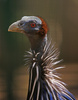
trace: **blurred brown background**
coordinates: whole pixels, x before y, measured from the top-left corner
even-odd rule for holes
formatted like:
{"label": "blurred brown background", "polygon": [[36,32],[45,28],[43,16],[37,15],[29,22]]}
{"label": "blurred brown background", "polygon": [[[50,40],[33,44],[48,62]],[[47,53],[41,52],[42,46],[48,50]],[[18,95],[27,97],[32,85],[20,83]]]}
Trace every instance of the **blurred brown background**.
{"label": "blurred brown background", "polygon": [[28,67],[24,66],[25,62],[23,59],[24,59],[24,55],[26,50],[29,50],[30,46],[29,42],[27,38],[25,35],[18,33],[11,33],[7,31],[10,24],[17,20],[21,19],[22,16],[29,15],[35,15],[43,17],[47,22],[48,24],[49,30],[48,34],[50,34],[55,42],[56,42],[58,47],[59,47],[61,52],[60,54],[60,58],[64,59],[64,60],[63,64],[67,67],[65,69],[61,69],[60,72],[63,75],[60,77],[64,78],[62,80],[67,83],[67,86],[70,91],[74,94],[77,99],[78,95],[78,0],[30,0],[0,0],[0,100],[25,100],[27,92],[28,82],[28,73],[27,68]]}

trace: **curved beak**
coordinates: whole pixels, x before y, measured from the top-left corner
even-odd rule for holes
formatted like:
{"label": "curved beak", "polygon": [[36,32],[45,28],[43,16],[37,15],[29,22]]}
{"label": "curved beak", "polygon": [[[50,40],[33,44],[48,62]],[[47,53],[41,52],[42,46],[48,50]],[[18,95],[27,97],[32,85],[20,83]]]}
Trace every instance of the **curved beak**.
{"label": "curved beak", "polygon": [[13,32],[18,32],[22,33],[23,30],[20,29],[18,25],[20,21],[19,19],[19,21],[15,22],[9,26],[8,31]]}

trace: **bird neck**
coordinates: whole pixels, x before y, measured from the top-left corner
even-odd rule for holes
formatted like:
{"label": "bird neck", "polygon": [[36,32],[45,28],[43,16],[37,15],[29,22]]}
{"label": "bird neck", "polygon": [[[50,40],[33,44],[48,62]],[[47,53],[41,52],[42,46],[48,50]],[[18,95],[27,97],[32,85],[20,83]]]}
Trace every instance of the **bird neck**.
{"label": "bird neck", "polygon": [[[41,100],[41,91],[40,93],[41,89],[40,83],[41,85],[40,81],[41,77],[43,71],[41,66],[42,62],[41,57],[43,54],[44,50],[43,50],[45,45],[47,41],[47,35],[43,38],[36,38],[32,39],[32,37],[30,40],[32,52],[33,51],[35,51],[35,55],[34,52],[33,52],[33,56],[32,63],[30,67],[29,74],[29,86],[28,91],[27,100],[32,100],[33,97],[33,100]],[[35,99],[36,98],[38,99]]]}
{"label": "bird neck", "polygon": [[29,38],[31,45],[31,50],[35,51],[35,53],[39,53],[38,52],[42,53],[43,51],[43,49],[47,41],[47,34],[43,37],[38,37],[40,36],[36,37],[38,36]]}

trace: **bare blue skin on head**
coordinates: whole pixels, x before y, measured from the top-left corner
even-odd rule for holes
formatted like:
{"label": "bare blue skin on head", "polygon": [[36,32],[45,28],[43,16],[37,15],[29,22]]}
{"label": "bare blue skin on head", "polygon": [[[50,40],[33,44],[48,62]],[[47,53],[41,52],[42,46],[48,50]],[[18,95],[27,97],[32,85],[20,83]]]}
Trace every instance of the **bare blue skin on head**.
{"label": "bare blue skin on head", "polygon": [[[43,46],[44,46],[46,42],[47,36],[44,37],[46,38],[40,38],[38,34],[36,33],[40,30],[42,22],[38,17],[32,16],[25,16],[23,17],[22,18],[19,24],[19,27],[25,31],[25,33],[28,37],[30,41],[31,45],[31,49],[34,50],[36,51],[34,52],[42,52]],[[36,25],[36,27],[34,28],[30,26],[31,23],[35,23]]]}
{"label": "bare blue skin on head", "polygon": [[[26,16],[22,17],[22,18],[19,24],[19,27],[25,31],[26,33],[30,33],[29,34],[34,32],[35,34],[38,30],[39,32],[39,30],[41,27],[42,22],[41,21],[38,17],[32,16]],[[34,28],[30,26],[31,23],[35,23],[36,27],[34,27]]]}

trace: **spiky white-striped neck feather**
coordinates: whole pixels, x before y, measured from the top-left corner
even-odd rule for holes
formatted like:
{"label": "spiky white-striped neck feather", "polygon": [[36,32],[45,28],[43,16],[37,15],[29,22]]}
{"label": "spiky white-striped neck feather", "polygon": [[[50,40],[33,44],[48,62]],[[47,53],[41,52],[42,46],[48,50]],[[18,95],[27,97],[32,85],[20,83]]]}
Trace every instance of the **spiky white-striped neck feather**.
{"label": "spiky white-striped neck feather", "polygon": [[43,51],[43,55],[42,53],[40,60],[38,60],[38,55],[39,57],[40,53],[41,52],[35,53],[36,52],[32,50],[28,51],[28,59],[30,59],[26,61],[32,64],[31,65],[29,69],[30,72],[29,87],[27,100],[75,100],[73,96],[65,87],[66,84],[63,82],[59,80],[57,80],[61,78],[57,75],[56,70],[63,68],[64,67],[55,67],[55,65],[59,63],[62,60],[58,61],[58,59],[59,53],[57,48],[56,50],[53,44],[51,47],[51,42],[47,42],[44,47]]}

